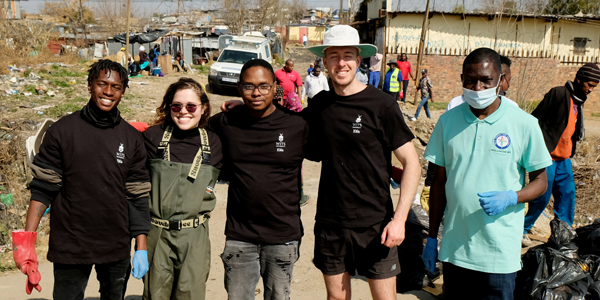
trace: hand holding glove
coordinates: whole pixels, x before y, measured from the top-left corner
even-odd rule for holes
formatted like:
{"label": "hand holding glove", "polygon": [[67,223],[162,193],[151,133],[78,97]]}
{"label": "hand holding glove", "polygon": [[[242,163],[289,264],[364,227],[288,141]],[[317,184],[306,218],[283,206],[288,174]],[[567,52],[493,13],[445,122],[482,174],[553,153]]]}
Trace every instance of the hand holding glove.
{"label": "hand holding glove", "polygon": [[148,254],[146,250],[138,250],[136,251],[135,251],[132,263],[133,267],[131,272],[132,276],[136,278],[136,279],[140,279],[146,274],[149,269]]}
{"label": "hand holding glove", "polygon": [[34,288],[40,292],[42,288],[39,284],[41,279],[41,275],[38,270],[38,265],[37,256],[35,250],[35,245],[37,234],[37,232],[32,232],[21,230],[12,231],[13,253],[13,257],[18,269],[27,276],[26,287],[26,292],[29,296]]}
{"label": "hand holding glove", "polygon": [[503,191],[505,192],[495,191],[482,193],[478,193],[480,205],[489,216],[493,216],[501,213],[508,207],[517,204],[518,196],[516,192],[512,190],[508,191]]}
{"label": "hand holding glove", "polygon": [[438,255],[438,240],[427,236],[427,240],[425,248],[423,252],[422,257],[424,263],[426,267],[429,271],[434,272]]}

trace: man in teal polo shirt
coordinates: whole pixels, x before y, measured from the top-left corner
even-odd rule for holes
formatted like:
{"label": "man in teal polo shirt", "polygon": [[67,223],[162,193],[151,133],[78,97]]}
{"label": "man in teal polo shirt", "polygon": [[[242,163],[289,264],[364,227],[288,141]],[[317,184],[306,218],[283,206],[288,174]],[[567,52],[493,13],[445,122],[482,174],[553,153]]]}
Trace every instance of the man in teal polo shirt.
{"label": "man in teal polo shirt", "polygon": [[[513,299],[516,272],[521,269],[520,258],[520,244],[524,219],[524,203],[530,201],[543,194],[547,186],[546,169],[552,162],[545,145],[541,131],[536,119],[498,96],[501,77],[501,66],[500,57],[493,49],[479,48],[468,55],[463,64],[463,96],[467,102],[442,115],[433,132],[425,153],[425,158],[438,166],[430,191],[430,230],[423,256],[424,264],[432,271],[438,257],[437,236],[441,219],[445,215],[444,232],[439,251],[439,260],[443,262],[445,287],[444,291],[445,299]],[[530,183],[525,187],[525,173],[529,171]]]}

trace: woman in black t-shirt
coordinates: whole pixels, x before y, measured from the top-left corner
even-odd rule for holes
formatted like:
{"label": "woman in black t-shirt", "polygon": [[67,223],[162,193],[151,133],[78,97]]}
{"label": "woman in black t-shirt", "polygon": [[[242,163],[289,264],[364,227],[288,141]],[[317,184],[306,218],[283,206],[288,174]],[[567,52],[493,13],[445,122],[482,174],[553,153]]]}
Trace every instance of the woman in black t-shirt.
{"label": "woman in black t-shirt", "polygon": [[144,299],[205,299],[206,283],[210,267],[210,246],[208,226],[208,213],[214,209],[216,200],[213,189],[220,172],[221,154],[221,145],[217,135],[204,129],[211,111],[209,100],[202,86],[191,78],[182,78],[168,88],[161,105],[157,110],[156,125],[144,131],[145,143],[149,158],[148,163],[152,185],[150,200],[150,211],[153,225],[148,236],[149,271],[144,278]]}

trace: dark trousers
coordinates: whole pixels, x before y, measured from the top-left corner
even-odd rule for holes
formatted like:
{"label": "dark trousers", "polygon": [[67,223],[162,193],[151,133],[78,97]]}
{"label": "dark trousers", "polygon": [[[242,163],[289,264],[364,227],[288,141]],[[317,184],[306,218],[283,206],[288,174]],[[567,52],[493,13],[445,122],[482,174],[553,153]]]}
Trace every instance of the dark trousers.
{"label": "dark trousers", "polygon": [[311,102],[312,98],[311,97],[307,97],[307,105]]}
{"label": "dark trousers", "polygon": [[401,100],[401,101],[405,102],[405,100],[407,93],[407,89],[409,82],[409,80],[403,80],[402,82],[402,86],[403,96]]}
{"label": "dark trousers", "polygon": [[130,265],[130,255],[121,260],[111,263],[91,265],[92,264],[54,264],[54,282],[53,299],[58,300],[79,300],[84,299],[84,295],[93,265],[97,274],[97,279],[100,283],[100,288],[101,300],[123,300],[127,275]]}
{"label": "dark trousers", "polygon": [[486,273],[467,269],[445,262],[443,263],[444,281],[444,299],[449,300],[457,299],[490,300],[512,300],[515,287],[516,272],[507,274]]}
{"label": "dark trousers", "polygon": [[398,100],[398,96],[399,92],[395,92],[385,91],[384,92],[392,96],[394,100],[398,101],[396,100]]}

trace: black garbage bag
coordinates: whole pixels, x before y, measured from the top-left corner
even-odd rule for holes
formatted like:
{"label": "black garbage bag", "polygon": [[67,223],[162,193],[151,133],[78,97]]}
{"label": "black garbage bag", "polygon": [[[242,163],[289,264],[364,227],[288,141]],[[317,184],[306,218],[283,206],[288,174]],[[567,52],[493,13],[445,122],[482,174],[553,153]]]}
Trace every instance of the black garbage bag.
{"label": "black garbage bag", "polygon": [[600,300],[600,281],[594,281],[589,287],[587,291],[588,293],[588,297],[587,295],[586,299],[591,300]]}
{"label": "black garbage bag", "polygon": [[568,244],[576,237],[576,233],[569,224],[555,217],[550,223],[552,233],[548,242],[549,246],[555,249],[559,249],[563,246]]}
{"label": "black garbage bag", "polygon": [[[548,277],[547,267],[545,257],[545,253],[546,245],[540,245],[530,248],[526,253],[522,255],[522,264],[523,266],[521,270],[517,272],[514,295],[516,299],[531,299],[531,294],[533,294],[534,286],[538,287],[546,282],[539,282],[539,279],[546,278]],[[536,275],[538,271],[541,275]]]}
{"label": "black garbage bag", "polygon": [[579,254],[582,255],[591,254],[600,255],[600,224],[594,224],[582,227],[576,229],[577,237],[573,241],[578,245],[579,249]]}
{"label": "black garbage bag", "polygon": [[[401,273],[396,277],[397,283],[397,292],[401,293],[413,290],[419,290],[428,286],[433,286],[432,281],[441,275],[441,271],[439,267],[432,273],[426,268],[422,259],[422,255],[424,248],[424,242],[426,239],[429,231],[427,227],[422,224],[424,220],[428,226],[428,216],[423,214],[424,211],[419,211],[420,207],[413,207],[409,212],[405,226],[405,239],[398,248],[398,252],[401,270]],[[437,266],[442,266],[439,262]]]}

